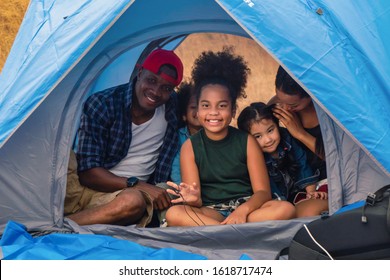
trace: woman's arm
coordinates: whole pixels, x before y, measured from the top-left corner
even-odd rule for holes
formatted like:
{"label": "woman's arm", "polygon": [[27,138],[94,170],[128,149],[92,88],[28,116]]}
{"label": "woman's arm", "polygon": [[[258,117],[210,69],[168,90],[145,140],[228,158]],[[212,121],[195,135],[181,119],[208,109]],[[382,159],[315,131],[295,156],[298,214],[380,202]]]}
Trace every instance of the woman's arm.
{"label": "woman's arm", "polygon": [[[277,106],[275,106],[273,110],[275,117],[279,119],[293,137],[298,140],[302,143],[311,151],[316,154],[316,138],[307,132],[304,128],[297,114],[289,111]],[[320,157],[320,155],[316,155],[318,156]]]}

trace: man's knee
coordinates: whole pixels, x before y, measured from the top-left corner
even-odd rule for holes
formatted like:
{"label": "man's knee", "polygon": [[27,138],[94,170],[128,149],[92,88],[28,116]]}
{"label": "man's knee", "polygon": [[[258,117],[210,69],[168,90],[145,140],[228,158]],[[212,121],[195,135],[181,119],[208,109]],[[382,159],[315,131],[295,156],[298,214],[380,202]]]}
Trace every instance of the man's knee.
{"label": "man's knee", "polygon": [[135,216],[141,216],[144,214],[147,205],[144,197],[140,191],[134,190],[125,190],[119,194],[115,199],[115,203],[114,205],[115,211],[119,214],[124,217]]}

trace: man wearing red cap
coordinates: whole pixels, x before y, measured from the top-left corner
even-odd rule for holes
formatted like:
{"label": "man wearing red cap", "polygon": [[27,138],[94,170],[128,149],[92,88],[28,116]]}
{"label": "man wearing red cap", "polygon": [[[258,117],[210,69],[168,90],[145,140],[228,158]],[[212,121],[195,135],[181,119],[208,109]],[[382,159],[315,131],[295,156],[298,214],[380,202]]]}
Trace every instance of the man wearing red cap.
{"label": "man wearing red cap", "polygon": [[170,206],[170,198],[165,190],[155,186],[158,183],[168,181],[173,158],[178,148],[177,122],[176,111],[176,97],[174,91],[174,87],[180,84],[183,74],[183,66],[179,57],[172,51],[159,49],[152,52],[145,60],[139,69],[136,78],[129,83],[105,90],[90,96],[84,104],[79,131],[79,140],[77,154],[77,168],[80,184],[76,188],[68,176],[67,196],[65,202],[65,215],[80,225],[93,224],[118,224],[122,225],[137,224],[145,227],[150,221],[153,210],[164,210]]}

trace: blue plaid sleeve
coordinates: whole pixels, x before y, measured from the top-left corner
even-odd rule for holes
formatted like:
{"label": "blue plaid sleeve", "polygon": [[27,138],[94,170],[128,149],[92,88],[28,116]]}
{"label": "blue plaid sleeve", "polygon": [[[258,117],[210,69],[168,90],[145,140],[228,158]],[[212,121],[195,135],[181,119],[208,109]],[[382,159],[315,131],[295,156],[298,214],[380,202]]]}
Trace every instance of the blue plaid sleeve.
{"label": "blue plaid sleeve", "polygon": [[84,106],[81,118],[79,133],[79,149],[77,154],[78,158],[78,170],[81,171],[96,167],[104,166],[104,156],[105,152],[104,149],[108,136],[109,132],[107,128],[109,123],[107,109],[99,95],[93,95],[89,97]]}

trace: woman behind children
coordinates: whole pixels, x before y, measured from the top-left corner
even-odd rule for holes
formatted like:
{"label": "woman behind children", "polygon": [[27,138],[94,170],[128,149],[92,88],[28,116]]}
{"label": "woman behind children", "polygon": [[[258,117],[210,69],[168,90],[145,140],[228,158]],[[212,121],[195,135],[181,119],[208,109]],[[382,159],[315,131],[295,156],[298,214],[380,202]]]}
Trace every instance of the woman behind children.
{"label": "woman behind children", "polygon": [[271,102],[277,102],[277,104],[273,110],[275,115],[288,130],[293,137],[298,140],[301,145],[306,151],[309,163],[314,171],[319,172],[319,180],[323,180],[327,178],[326,170],[325,155],[322,136],[318,119],[312,99],[308,94],[286,71],[283,67],[279,66],[277,73],[275,82],[276,90],[276,98],[273,98]]}
{"label": "woman behind children", "polygon": [[[178,106],[179,132],[179,142],[180,146],[192,135],[199,131],[201,126],[197,117],[197,109],[196,96],[194,92],[193,84],[190,82],[182,82],[178,90]],[[180,165],[180,148],[173,161],[171,175],[171,179],[175,184],[180,184],[181,180]]]}
{"label": "woman behind children", "polygon": [[[239,129],[247,132],[254,136],[262,149],[264,153],[266,163],[271,182],[271,187],[274,200],[275,199],[287,200],[295,204],[296,208],[297,217],[318,215],[322,212],[328,209],[327,192],[317,192],[315,183],[318,181],[318,175],[316,176],[308,164],[305,151],[301,148],[285,128],[279,127],[279,120],[273,115],[272,106],[268,106],[262,102],[252,103],[252,104],[244,109],[239,116],[237,122]],[[302,193],[303,197],[299,198]]]}
{"label": "woman behind children", "polygon": [[203,52],[195,62],[192,72],[198,106],[198,119],[203,128],[183,144],[180,158],[183,183],[179,185],[169,182],[167,183],[174,189],[167,192],[178,197],[171,202],[184,204],[175,205],[168,209],[167,220],[169,226],[187,226],[204,225],[235,224],[276,219],[289,219],[295,217],[295,209],[289,202],[272,200],[267,171],[262,153],[258,144],[252,136],[229,125],[236,111],[236,99],[243,96],[249,70],[242,57],[234,55],[231,48],[225,48],[220,52]]}
{"label": "woman behind children", "polygon": [[312,99],[309,95],[287,72],[283,67],[279,66],[275,80],[276,92],[276,96],[268,103],[277,103],[273,110],[275,115],[283,125],[287,128],[290,133],[306,151],[308,161],[313,170],[319,175],[319,181],[315,189],[327,191],[327,178],[324,145],[318,117]]}

